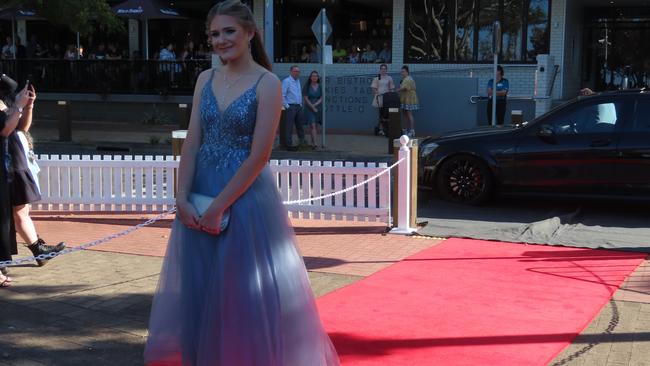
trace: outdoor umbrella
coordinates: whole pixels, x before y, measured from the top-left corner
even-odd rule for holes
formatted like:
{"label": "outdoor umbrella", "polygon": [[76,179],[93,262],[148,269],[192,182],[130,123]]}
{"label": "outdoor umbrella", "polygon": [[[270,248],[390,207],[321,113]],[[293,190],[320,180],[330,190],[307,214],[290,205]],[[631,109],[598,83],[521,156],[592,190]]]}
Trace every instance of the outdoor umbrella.
{"label": "outdoor umbrella", "polygon": [[117,5],[112,8],[115,14],[119,17],[142,20],[144,23],[145,45],[145,59],[149,59],[149,48],[148,25],[148,20],[153,19],[188,19],[187,17],[183,16],[176,10],[165,5],[161,2],[157,0],[128,0]]}
{"label": "outdoor umbrella", "polygon": [[[5,20],[12,20],[12,40],[14,49],[16,49],[15,40],[15,24],[16,20],[40,20],[45,19],[38,16],[35,11],[26,9],[16,8],[7,8],[3,9],[0,9],[0,19]],[[16,58],[16,52],[14,52],[14,58]]]}

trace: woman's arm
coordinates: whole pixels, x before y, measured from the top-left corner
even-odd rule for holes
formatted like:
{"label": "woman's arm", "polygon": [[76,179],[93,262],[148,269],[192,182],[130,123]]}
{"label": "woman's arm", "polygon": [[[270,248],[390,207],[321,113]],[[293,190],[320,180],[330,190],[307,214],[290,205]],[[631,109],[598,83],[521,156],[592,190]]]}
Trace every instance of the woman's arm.
{"label": "woman's arm", "polygon": [[25,86],[18,94],[15,99],[15,104],[12,108],[8,108],[1,100],[0,103],[0,110],[6,114],[4,125],[0,131],[0,135],[6,137],[10,135],[17,127],[21,117],[21,114],[18,110],[18,108],[23,108],[30,103],[30,100],[33,99],[31,90],[28,90]]}
{"label": "woman's arm", "polygon": [[33,97],[26,105],[23,110],[23,114],[18,125],[17,130],[24,132],[28,132],[31,127],[33,116],[33,111],[34,103],[36,98],[36,94],[33,85],[29,84],[29,89],[33,93]]}
{"label": "woman's arm", "polygon": [[305,104],[309,107],[313,109],[316,107],[314,106],[316,105],[312,104],[307,95],[303,95],[303,100]]}
{"label": "woman's arm", "polygon": [[226,208],[230,207],[253,183],[267,164],[270,157],[280,117],[282,102],[281,83],[274,74],[269,73],[263,77],[258,86],[258,96],[257,117],[250,155],[242,164],[220,194],[214,200],[199,222],[202,226],[218,230],[218,224],[221,220],[222,215]]}
{"label": "woman's arm", "polygon": [[0,131],[0,135],[6,137],[10,135],[16,128],[18,124],[19,120],[20,113],[16,110],[11,110],[5,106],[5,108],[0,110],[0,112],[5,114],[4,125]]}
{"label": "woman's arm", "polygon": [[183,144],[178,173],[178,188],[176,198],[176,203],[181,221],[187,226],[191,228],[198,228],[198,216],[195,210],[188,201],[188,196],[191,192],[196,166],[196,159],[200,146],[202,138],[202,132],[200,124],[200,111],[201,95],[204,86],[213,70],[209,69],[202,72],[198,77],[193,96],[193,106],[186,138]]}

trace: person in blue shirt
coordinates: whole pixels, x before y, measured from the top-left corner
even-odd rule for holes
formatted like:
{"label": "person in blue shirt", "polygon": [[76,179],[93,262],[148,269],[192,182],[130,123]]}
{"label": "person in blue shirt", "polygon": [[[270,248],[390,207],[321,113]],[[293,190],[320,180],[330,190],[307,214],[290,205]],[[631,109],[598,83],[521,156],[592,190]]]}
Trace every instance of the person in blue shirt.
{"label": "person in blue shirt", "polygon": [[[496,98],[496,123],[499,125],[503,125],[505,116],[506,108],[507,96],[509,88],[509,83],[507,79],[503,77],[504,75],[504,71],[502,66],[498,64],[497,69]],[[492,125],[492,106],[493,88],[494,80],[490,79],[487,86],[488,102],[487,110],[488,124]]]}

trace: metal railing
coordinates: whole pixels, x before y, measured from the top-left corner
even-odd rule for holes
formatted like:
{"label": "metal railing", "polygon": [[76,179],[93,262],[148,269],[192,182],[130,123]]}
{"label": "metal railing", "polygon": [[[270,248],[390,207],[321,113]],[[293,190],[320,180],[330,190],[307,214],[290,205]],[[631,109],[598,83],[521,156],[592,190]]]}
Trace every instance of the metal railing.
{"label": "metal railing", "polygon": [[154,60],[71,60],[49,59],[19,59],[17,60],[0,60],[0,72],[5,73],[22,84],[29,78],[39,92],[60,93],[133,94],[178,95],[192,95],[195,81],[201,72],[211,67],[211,60],[164,61]]}

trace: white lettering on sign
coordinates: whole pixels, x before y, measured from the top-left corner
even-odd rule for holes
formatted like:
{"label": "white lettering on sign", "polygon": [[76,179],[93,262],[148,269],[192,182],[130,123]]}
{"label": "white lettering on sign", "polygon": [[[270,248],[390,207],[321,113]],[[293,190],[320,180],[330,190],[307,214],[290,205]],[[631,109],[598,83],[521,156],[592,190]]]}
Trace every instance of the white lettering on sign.
{"label": "white lettering on sign", "polygon": [[166,9],[162,8],[161,7],[160,12],[167,15],[178,16],[179,16],[179,13],[177,11],[170,9]]}
{"label": "white lettering on sign", "polygon": [[117,14],[140,14],[144,12],[144,11],[141,6],[137,8],[122,9],[118,9],[117,11]]}

